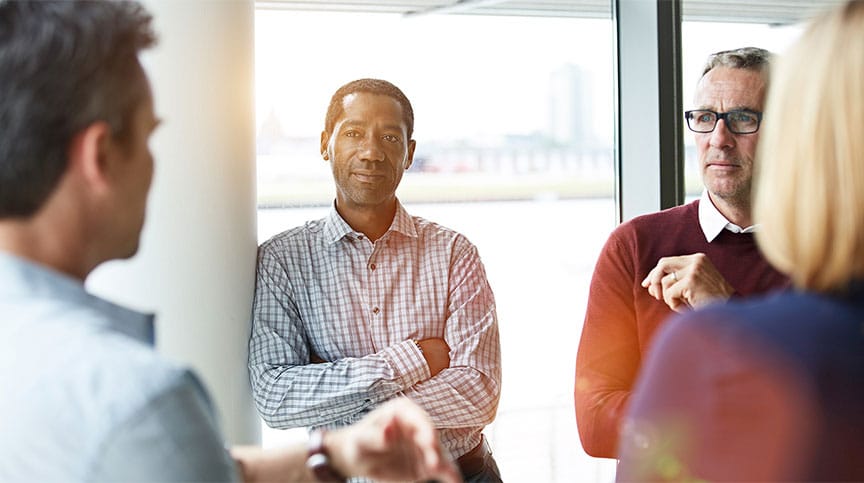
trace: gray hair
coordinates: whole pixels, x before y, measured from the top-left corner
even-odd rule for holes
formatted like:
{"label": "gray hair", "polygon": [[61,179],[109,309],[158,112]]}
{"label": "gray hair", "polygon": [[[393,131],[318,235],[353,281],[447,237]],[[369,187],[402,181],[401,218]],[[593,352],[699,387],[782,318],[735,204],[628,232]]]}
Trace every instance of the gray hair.
{"label": "gray hair", "polygon": [[703,76],[716,67],[724,67],[759,71],[765,76],[767,82],[771,59],[773,54],[767,50],[755,47],[745,47],[736,49],[717,52],[709,55],[701,75]]}

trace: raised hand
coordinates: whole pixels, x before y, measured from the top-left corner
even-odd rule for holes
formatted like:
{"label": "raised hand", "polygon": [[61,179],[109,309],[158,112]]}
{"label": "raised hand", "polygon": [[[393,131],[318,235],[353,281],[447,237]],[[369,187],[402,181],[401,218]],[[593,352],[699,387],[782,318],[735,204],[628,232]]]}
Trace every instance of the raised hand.
{"label": "raised hand", "polygon": [[682,312],[688,309],[705,305],[712,302],[728,300],[735,290],[722,276],[707,256],[703,252],[687,255],[661,258],[642,282],[642,286],[648,289],[649,293],[657,299],[665,302],[673,311]]}
{"label": "raised hand", "polygon": [[377,480],[396,481],[438,480],[444,483],[453,483],[461,481],[461,477],[441,445],[437,433],[429,416],[418,406],[406,398],[399,398],[387,402],[353,425],[339,430],[326,433],[324,443],[332,457],[333,466],[342,474],[367,476]]}

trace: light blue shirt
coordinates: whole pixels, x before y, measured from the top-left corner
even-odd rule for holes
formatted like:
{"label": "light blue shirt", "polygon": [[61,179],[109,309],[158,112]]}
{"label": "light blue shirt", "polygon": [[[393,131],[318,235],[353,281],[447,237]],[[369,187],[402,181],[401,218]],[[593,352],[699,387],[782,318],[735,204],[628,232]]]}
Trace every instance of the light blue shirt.
{"label": "light blue shirt", "polygon": [[196,481],[237,480],[236,468],[225,450],[208,395],[194,374],[163,359],[153,349],[153,316],[130,311],[87,293],[81,281],[16,257],[0,252],[0,481]]}

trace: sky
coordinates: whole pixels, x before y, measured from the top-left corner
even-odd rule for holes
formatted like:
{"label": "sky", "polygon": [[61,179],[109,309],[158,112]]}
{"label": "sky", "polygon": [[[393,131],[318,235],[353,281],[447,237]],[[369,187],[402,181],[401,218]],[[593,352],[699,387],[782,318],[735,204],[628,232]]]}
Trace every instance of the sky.
{"label": "sky", "polygon": [[[502,133],[529,133],[548,128],[548,87],[552,71],[566,64],[591,65],[592,84],[597,86],[596,98],[611,100],[612,85],[611,40],[608,21],[560,19],[434,15],[408,18],[392,15],[324,14],[278,11],[259,11],[256,16],[256,94],[259,122],[273,109],[278,112],[288,135],[318,135],[330,94],[345,82],[362,77],[377,77],[392,81],[404,91],[415,106],[417,138],[481,138]],[[607,108],[596,119],[597,128],[608,130],[612,118]]]}
{"label": "sky", "polygon": [[[568,64],[581,66],[586,72],[593,111],[589,125],[596,137],[611,144],[613,137],[613,33],[611,20],[591,19],[510,17],[487,17],[463,15],[430,15],[407,18],[390,14],[355,14],[257,10],[256,15],[256,106],[259,125],[270,112],[277,114],[287,136],[317,138],[323,126],[323,117],[331,93],[344,83],[360,77],[377,77],[392,81],[404,91],[414,105],[416,117],[415,136],[420,141],[466,139],[477,141],[496,139],[505,134],[528,134],[549,130],[549,88],[551,72]],[[710,52],[753,44],[780,53],[799,35],[800,27],[771,27],[763,24],[684,23],[682,30],[684,108],[690,100],[704,59]]]}

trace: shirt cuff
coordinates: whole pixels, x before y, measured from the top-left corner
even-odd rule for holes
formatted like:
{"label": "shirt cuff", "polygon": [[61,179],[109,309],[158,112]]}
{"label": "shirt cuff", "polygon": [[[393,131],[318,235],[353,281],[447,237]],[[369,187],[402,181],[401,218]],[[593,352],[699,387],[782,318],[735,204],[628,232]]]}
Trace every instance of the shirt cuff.
{"label": "shirt cuff", "polygon": [[431,375],[430,371],[425,359],[418,346],[410,339],[389,347],[383,351],[383,355],[395,372],[397,382],[403,389],[407,389],[419,382],[429,379]]}

